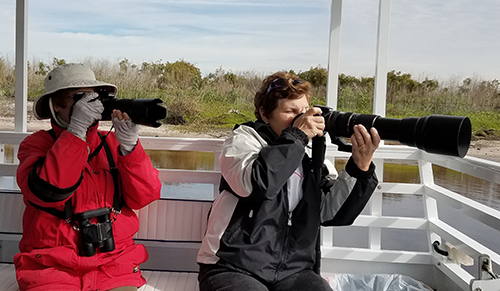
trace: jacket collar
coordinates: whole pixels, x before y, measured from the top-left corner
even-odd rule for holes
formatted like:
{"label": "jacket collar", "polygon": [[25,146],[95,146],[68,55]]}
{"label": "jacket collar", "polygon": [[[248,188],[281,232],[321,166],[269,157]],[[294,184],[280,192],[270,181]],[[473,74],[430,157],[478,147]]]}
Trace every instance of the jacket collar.
{"label": "jacket collar", "polygon": [[259,119],[254,122],[253,121],[247,122],[241,125],[246,125],[251,127],[269,144],[270,144],[275,141],[278,136],[277,136],[268,124],[263,121]]}

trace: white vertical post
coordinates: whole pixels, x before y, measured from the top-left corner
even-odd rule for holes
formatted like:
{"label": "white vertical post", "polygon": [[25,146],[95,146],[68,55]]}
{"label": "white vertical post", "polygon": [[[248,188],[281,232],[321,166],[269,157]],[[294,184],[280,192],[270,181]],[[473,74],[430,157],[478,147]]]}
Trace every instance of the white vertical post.
{"label": "white vertical post", "polygon": [[[434,185],[434,178],[432,166],[432,163],[425,161],[419,159],[419,169],[421,182],[424,187],[428,185]],[[439,218],[437,203],[436,199],[433,198],[426,195],[423,196],[424,202],[423,200],[424,205],[425,217],[428,221],[436,220],[440,219]],[[431,246],[433,242],[437,240],[441,245],[441,237],[437,234],[428,230],[428,245]],[[434,249],[430,248],[429,252],[432,253]]]}
{"label": "white vertical post", "polygon": [[389,41],[390,5],[390,0],[380,0],[379,5],[379,14],[378,25],[377,40],[376,63],[374,94],[374,102],[373,113],[377,115],[384,116],[386,115],[386,107],[387,75],[388,43]]}
{"label": "white vertical post", "polygon": [[333,245],[333,239],[334,231],[333,227],[322,227],[320,228],[321,234],[321,246],[330,247],[334,246]]}
{"label": "white vertical post", "polygon": [[[19,144],[16,144],[15,146],[14,144],[13,162],[15,164],[19,164],[18,154],[19,150]],[[20,189],[17,183],[17,175],[13,176],[13,180],[12,189],[15,190],[20,190]]]}
{"label": "white vertical post", "polygon": [[[424,187],[428,185],[434,185],[434,176],[433,174],[432,163],[419,159],[418,163],[419,165],[419,172],[421,183]],[[425,209],[425,215],[428,220],[438,219],[438,213],[436,200],[427,196],[424,197]]]}
{"label": "white vertical post", "polygon": [[16,0],[16,41],[15,87],[15,132],[27,132],[27,0]]}
{"label": "white vertical post", "polygon": [[341,14],[342,16],[342,0],[332,0],[331,10],[330,29],[330,38],[328,60],[328,67],[327,94],[326,105],[333,108],[333,109],[337,109],[338,97],[338,78],[339,70],[340,48]]}
{"label": "white vertical post", "polygon": [[[379,12],[377,36],[376,64],[373,109],[373,113],[381,116],[385,116],[386,106],[387,71],[388,38],[390,11],[390,0],[379,0]],[[376,191],[375,192],[370,200],[370,207],[371,215],[378,216],[378,217],[382,216],[383,193]],[[381,250],[381,229],[370,227],[369,230],[369,243],[370,249]],[[383,177],[384,159],[380,160],[374,160],[376,167],[376,174],[382,181]],[[382,139],[381,144],[385,143]]]}
{"label": "white vertical post", "polygon": [[5,146],[4,144],[0,144],[0,163],[4,163],[5,161]]}
{"label": "white vertical post", "polygon": [[[0,143],[0,163],[4,163],[5,161],[5,145]],[[0,177],[0,189],[5,189],[5,177],[1,176]]]}
{"label": "white vertical post", "polygon": [[[380,184],[375,191],[370,199],[368,206],[370,210],[370,214],[373,216],[380,217],[382,216],[383,194],[380,190]],[[381,250],[381,227],[369,227],[369,248],[375,250]],[[379,184],[383,182],[383,175],[384,159],[374,159],[373,162],[376,167],[376,174],[379,180]]]}
{"label": "white vertical post", "polygon": [[[218,171],[220,171],[221,170],[220,165],[220,156],[222,152],[221,150],[217,150],[215,151],[214,152],[214,165],[213,170]],[[219,193],[219,188],[220,184],[214,184],[213,187],[213,198],[214,200],[218,197]]]}

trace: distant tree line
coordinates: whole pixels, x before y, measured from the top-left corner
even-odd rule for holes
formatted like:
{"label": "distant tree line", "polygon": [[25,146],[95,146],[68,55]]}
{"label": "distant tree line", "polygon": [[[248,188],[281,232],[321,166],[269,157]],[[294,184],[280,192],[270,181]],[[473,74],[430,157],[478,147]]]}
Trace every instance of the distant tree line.
{"label": "distant tree line", "polygon": [[[197,127],[212,126],[228,127],[235,123],[253,119],[253,97],[265,76],[252,72],[238,72],[226,71],[222,67],[203,77],[198,67],[182,59],[174,62],[147,62],[137,65],[125,58],[116,64],[105,60],[97,60],[88,59],[83,61],[94,70],[98,79],[115,84],[119,89],[119,98],[159,98],[164,101],[169,115],[167,123],[186,123]],[[431,114],[468,115],[500,114],[500,80],[489,81],[472,78],[443,82],[433,79],[415,80],[410,74],[393,70],[387,73],[387,117],[421,116]],[[338,110],[371,114],[374,90],[374,77],[358,77],[339,73],[338,102]],[[46,74],[54,67],[66,63],[64,59],[53,58],[51,65],[37,60],[28,64],[28,99],[32,100],[44,92],[43,81]],[[326,68],[318,66],[305,71],[293,72],[302,79],[311,82],[314,104],[325,104],[328,73]],[[14,66],[5,59],[0,57],[0,99],[14,98],[15,78]],[[484,125],[478,121],[477,128],[495,127],[496,125]],[[492,119],[490,115],[483,119]]]}

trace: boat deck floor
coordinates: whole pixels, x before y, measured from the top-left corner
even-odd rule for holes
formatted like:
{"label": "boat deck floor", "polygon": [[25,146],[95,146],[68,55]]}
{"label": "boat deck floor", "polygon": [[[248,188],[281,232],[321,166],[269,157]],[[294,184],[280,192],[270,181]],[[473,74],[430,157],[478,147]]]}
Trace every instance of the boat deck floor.
{"label": "boat deck floor", "polygon": [[[139,288],[138,291],[197,291],[199,290],[197,278],[198,273],[178,272],[150,271],[142,271],[143,275],[147,282],[147,284]],[[16,279],[14,264],[0,264],[0,290],[5,291],[18,291],[19,289]]]}

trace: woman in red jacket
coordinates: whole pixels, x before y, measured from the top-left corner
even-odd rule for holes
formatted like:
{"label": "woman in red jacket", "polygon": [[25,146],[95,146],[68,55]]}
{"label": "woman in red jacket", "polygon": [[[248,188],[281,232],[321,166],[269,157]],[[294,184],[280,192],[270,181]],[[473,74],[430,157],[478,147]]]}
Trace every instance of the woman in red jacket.
{"label": "woman in red jacket", "polygon": [[26,204],[23,220],[23,236],[19,244],[20,252],[14,259],[20,290],[134,290],[146,283],[138,266],[147,260],[148,256],[145,246],[135,243],[132,238],[139,228],[138,218],[132,209],[140,209],[160,197],[161,183],[158,177],[158,171],[153,167],[138,138],[139,126],[133,123],[127,113],[114,110],[111,117],[115,132],[98,132],[98,123],[104,108],[95,91],[101,90],[116,93],[116,86],[96,80],[93,71],[80,64],[66,64],[53,69],[46,77],[44,83],[46,93],[36,99],[33,112],[38,119],[51,119],[52,130],[32,133],[20,144],[18,156],[20,162],[17,172],[17,180]]}

